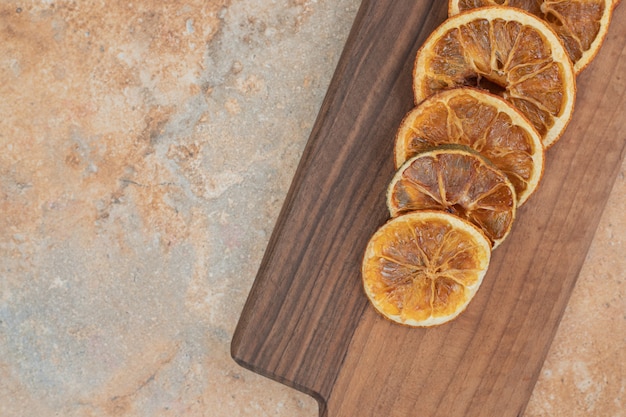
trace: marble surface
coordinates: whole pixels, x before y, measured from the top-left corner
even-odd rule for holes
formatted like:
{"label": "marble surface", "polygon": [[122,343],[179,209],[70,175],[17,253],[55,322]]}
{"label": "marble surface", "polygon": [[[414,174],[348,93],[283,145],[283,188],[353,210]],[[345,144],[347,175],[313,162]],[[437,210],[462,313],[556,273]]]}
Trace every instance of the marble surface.
{"label": "marble surface", "polygon": [[[0,311],[0,416],[317,416],[317,405],[312,398],[238,367],[229,356],[230,339],[360,2],[356,0],[299,0],[83,1],[0,1]],[[626,273],[625,164],[621,169],[577,285],[526,412],[525,416],[623,416],[626,408]]]}

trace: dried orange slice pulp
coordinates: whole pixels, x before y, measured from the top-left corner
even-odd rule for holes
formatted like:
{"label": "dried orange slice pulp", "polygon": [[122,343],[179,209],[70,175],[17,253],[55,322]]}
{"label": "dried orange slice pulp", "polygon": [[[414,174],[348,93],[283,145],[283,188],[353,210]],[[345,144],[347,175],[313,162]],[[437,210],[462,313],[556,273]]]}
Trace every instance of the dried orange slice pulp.
{"label": "dried orange slice pulp", "polygon": [[365,292],[376,310],[388,319],[410,326],[431,326],[444,323],[455,318],[464,310],[479,288],[488,267],[491,254],[490,243],[480,230],[468,222],[446,212],[418,211],[394,218],[382,226],[371,238],[366,249],[362,266],[362,275]]}
{"label": "dried orange slice pulp", "polygon": [[515,188],[519,206],[523,204],[536,189],[543,174],[544,158],[544,151],[540,136],[528,121],[518,111],[502,98],[474,88],[465,87],[442,91],[429,97],[408,113],[400,125],[395,139],[394,160],[397,169],[408,159],[434,146],[455,143],[469,146],[490,160],[498,168],[506,174]]}
{"label": "dried orange slice pulp", "polygon": [[460,86],[477,86],[501,96],[523,113],[538,131],[545,147],[551,146],[563,133],[572,115],[576,92],[575,77],[572,64],[560,40],[545,22],[529,13],[515,8],[500,6],[491,6],[471,10],[448,18],[431,34],[417,53],[413,73],[413,86],[416,105],[437,91]]}
{"label": "dried orange slice pulp", "polygon": [[574,63],[574,69],[577,74],[585,68],[593,59],[604,42],[610,23],[614,6],[614,0],[461,0],[449,0],[449,15],[455,15],[463,11],[479,7],[494,5],[501,5],[523,9],[543,19],[556,33],[563,43],[570,58]]}
{"label": "dried orange slice pulp", "polygon": [[478,153],[465,146],[457,145],[449,145],[435,148],[418,154],[406,162],[396,173],[389,184],[387,194],[387,204],[392,217],[416,210],[440,210],[449,212],[465,219],[478,226],[493,243],[494,248],[502,242],[511,230],[516,210],[516,197],[513,185],[503,173]]}

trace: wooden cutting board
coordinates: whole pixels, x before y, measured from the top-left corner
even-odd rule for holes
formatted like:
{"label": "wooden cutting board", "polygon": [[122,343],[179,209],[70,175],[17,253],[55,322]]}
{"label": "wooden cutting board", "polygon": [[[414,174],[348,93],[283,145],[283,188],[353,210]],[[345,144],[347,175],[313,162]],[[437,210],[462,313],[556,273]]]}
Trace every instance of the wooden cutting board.
{"label": "wooden cutting board", "polygon": [[512,233],[495,252],[483,285],[466,311],[452,323],[429,329],[409,329],[382,319],[370,306],[361,287],[360,264],[366,243],[375,230],[388,219],[384,193],[393,173],[393,136],[403,116],[412,106],[411,73],[415,53],[430,32],[446,18],[446,1],[365,0],[362,4],[311,135],[232,340],[232,356],[240,365],[316,397],[322,417],[441,416],[452,417],[522,415],[580,270],[625,153],[626,145],[626,41],[626,7],[618,7],[606,42],[594,63],[579,76],[577,102],[573,119],[561,140],[548,151],[544,178],[539,189],[519,211]]}

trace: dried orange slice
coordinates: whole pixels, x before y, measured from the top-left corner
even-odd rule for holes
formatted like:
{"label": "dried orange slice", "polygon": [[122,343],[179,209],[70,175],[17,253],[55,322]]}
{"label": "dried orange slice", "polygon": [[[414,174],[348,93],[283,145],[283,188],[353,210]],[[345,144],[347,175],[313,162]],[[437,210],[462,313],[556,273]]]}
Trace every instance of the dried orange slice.
{"label": "dried orange slice", "polygon": [[377,230],[368,243],[362,265],[362,276],[365,292],[373,306],[386,318],[405,325],[421,327],[437,325],[453,320],[465,309],[479,288],[489,265],[491,253],[490,243],[480,230],[468,222],[446,212],[418,211],[394,218]]}
{"label": "dried orange slice", "polygon": [[395,140],[394,157],[396,168],[400,167],[408,158],[435,146],[453,143],[467,145],[489,159],[492,163],[507,175],[515,189],[518,200],[517,205],[521,206],[536,189],[543,174],[544,158],[544,151],[540,136],[529,122],[516,109],[503,99],[479,89],[464,87],[439,92],[429,97],[408,113],[400,125]]}
{"label": "dried orange slice", "polygon": [[501,5],[523,9],[543,19],[556,33],[564,44],[570,58],[574,63],[574,70],[578,74],[593,60],[605,39],[611,19],[614,6],[614,0],[497,0],[449,0],[449,15],[455,15],[463,11],[479,7],[494,5]]}
{"label": "dried orange slice", "polygon": [[490,6],[464,12],[448,18],[431,34],[417,53],[413,73],[413,86],[416,104],[438,91],[464,85],[481,87],[501,96],[522,112],[539,132],[545,147],[551,146],[561,135],[569,122],[573,111],[576,89],[573,67],[562,43],[545,22],[529,13],[515,8],[500,6]]}
{"label": "dried orange slice", "polygon": [[516,197],[514,188],[507,176],[478,153],[465,146],[457,145],[449,145],[435,148],[418,154],[406,162],[396,173],[389,184],[387,194],[387,204],[392,217],[416,210],[440,210],[449,212],[465,219],[478,226],[493,243],[494,248],[502,242],[511,230],[516,210]]}

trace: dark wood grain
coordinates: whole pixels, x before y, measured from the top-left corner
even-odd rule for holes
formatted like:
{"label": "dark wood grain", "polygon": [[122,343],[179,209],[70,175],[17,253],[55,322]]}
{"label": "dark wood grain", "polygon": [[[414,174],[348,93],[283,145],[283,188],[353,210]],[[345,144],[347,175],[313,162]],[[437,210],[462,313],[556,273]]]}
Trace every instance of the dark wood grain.
{"label": "dark wood grain", "polygon": [[[426,36],[446,18],[445,1],[365,1],[361,6],[280,215],[232,341],[232,356],[240,365],[314,396],[320,404],[320,415],[331,417],[376,416],[518,416],[522,415],[582,265],[626,149],[626,116],[621,112],[626,104],[625,27],[614,24],[597,59],[579,76],[577,101],[573,119],[563,138],[548,152],[544,178],[538,191],[519,212],[511,236],[494,252],[490,269],[479,292],[466,311],[450,324],[428,329],[408,329],[383,320],[369,305],[361,288],[360,266],[363,250],[370,236],[388,217],[383,198],[393,171],[393,136],[402,117],[412,106],[411,73],[414,55]],[[616,10],[615,23],[626,18],[623,6]]]}

